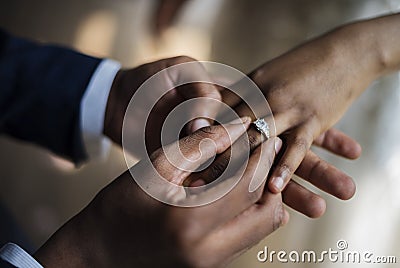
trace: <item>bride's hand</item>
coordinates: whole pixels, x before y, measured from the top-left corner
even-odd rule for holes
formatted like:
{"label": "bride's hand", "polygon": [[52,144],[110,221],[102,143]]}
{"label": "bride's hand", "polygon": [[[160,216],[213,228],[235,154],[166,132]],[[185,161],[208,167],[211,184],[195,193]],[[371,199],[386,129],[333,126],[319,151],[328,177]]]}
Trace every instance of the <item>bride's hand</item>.
{"label": "bride's hand", "polygon": [[[281,56],[259,67],[249,75],[262,90],[271,107],[276,122],[277,134],[283,139],[285,147],[284,152],[273,172],[268,185],[270,190],[275,193],[280,192],[284,189],[296,171],[301,176],[314,176],[313,183],[322,184],[315,178],[325,174],[332,168],[308,150],[313,143],[340,155],[350,158],[357,158],[361,151],[360,146],[351,139],[336,130],[329,130],[340,118],[351,104],[372,81],[384,73],[398,69],[400,65],[399,14],[393,15],[347,25],[308,42]],[[240,115],[252,115],[243,104],[239,104],[240,100],[225,90],[223,96],[223,101],[235,106]],[[348,183],[336,185],[344,191],[341,196],[348,199],[354,192],[354,184]],[[304,170],[313,166],[310,172]],[[393,41],[386,42],[387,38]],[[322,172],[313,172],[318,169]]]}

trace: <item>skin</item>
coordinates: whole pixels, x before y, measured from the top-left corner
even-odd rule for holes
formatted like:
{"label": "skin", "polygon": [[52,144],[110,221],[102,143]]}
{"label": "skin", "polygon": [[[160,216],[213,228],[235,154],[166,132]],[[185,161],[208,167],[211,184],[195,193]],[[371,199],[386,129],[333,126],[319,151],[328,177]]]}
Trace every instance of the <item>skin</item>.
{"label": "skin", "polygon": [[[275,115],[278,131],[286,145],[285,151],[273,173],[268,188],[275,193],[282,191],[307,154],[310,147],[314,140],[321,143],[321,134],[338,121],[353,102],[367,87],[371,82],[384,74],[398,69],[400,62],[400,15],[396,14],[372,20],[357,23],[342,27],[294,50],[262,66],[251,74],[252,79],[263,89]],[[290,69],[296,67],[296,71]]]}
{"label": "skin", "polygon": [[[143,82],[153,75],[166,68],[177,64],[195,61],[192,57],[180,56],[145,64],[135,68],[119,71],[112,86],[106,109],[104,128],[104,134],[121,146],[122,126],[123,120],[129,101]],[[166,93],[165,97],[157,104],[146,122],[146,140],[147,152],[140,151],[140,146],[133,148],[132,152],[138,159],[143,158],[152,153],[161,146],[160,139],[161,128],[164,120],[171,110],[179,104],[193,97],[206,97],[226,102],[234,107],[240,116],[250,115],[246,106],[240,104],[234,105],[238,101],[221,89],[205,83],[191,83],[190,88],[186,87],[176,88]],[[349,199],[355,193],[355,185],[349,176],[322,160],[310,151],[298,173],[302,178],[313,183],[321,189],[342,199]],[[292,187],[283,193],[285,202],[291,207],[303,214],[313,218],[320,217],[325,211],[326,206],[324,199],[294,182]],[[314,142],[325,149],[350,159],[357,158],[362,152],[357,142],[337,130],[331,129]],[[217,161],[212,164],[206,176],[208,182],[213,180],[221,174],[230,157],[229,150],[217,157]],[[192,110],[195,115],[201,114],[205,117],[215,118],[220,111],[218,107],[210,104],[205,111],[202,104]],[[135,117],[131,123],[132,129],[130,136],[134,142],[142,140],[142,129],[134,127],[143,124],[142,117]],[[186,128],[186,133],[191,133],[202,127],[212,124],[211,120],[199,119],[191,122]],[[251,127],[248,132],[251,149],[256,148],[261,142],[261,134]],[[164,84],[175,84],[181,74],[177,73],[171,73],[164,77]],[[197,71],[190,74],[200,78],[208,74],[200,67]],[[194,183],[198,179],[190,177],[188,183]],[[247,136],[243,140],[247,143]]]}
{"label": "skin", "polygon": [[[275,144],[281,141],[272,139],[255,149],[238,185],[224,197],[208,205],[190,208],[170,206],[157,201],[142,191],[131,177],[128,171],[123,174],[102,190],[89,205],[57,231],[35,254],[35,258],[46,267],[199,267],[219,267],[227,263],[288,221],[288,215],[283,206],[281,195],[264,191],[265,177],[263,185],[253,192],[248,191],[249,183],[255,174],[266,174],[273,162],[275,154]],[[206,127],[195,132],[188,138],[184,138],[178,142],[186,159],[198,159],[200,142],[205,139],[212,139],[216,145],[216,149],[210,144],[201,147],[204,155],[213,156],[226,150],[231,146],[230,137],[236,141],[250,125],[250,118],[244,118],[243,123],[234,123],[225,125]],[[189,174],[182,175],[182,170],[171,165],[165,158],[164,150],[159,149],[151,155],[152,164],[168,181],[176,181],[176,177],[185,179]],[[207,159],[200,159],[193,162],[180,161],[180,166],[198,166]],[[139,161],[138,165],[141,170],[148,168]]]}
{"label": "skin", "polygon": [[[321,146],[331,152],[350,159],[356,159],[361,153],[361,148],[355,141],[334,129],[327,130],[338,121],[352,103],[372,81],[385,74],[400,69],[399,34],[399,13],[346,25],[304,44],[265,64],[248,74],[262,90],[270,105],[276,119],[277,133],[284,141],[285,151],[271,177],[268,187],[273,192],[288,192],[295,194],[286,200],[289,206],[298,208],[299,198],[292,198],[301,192],[319,201],[321,208],[324,202],[291,180],[293,173],[343,200],[349,198],[355,193],[355,186],[346,175],[324,161],[309,150],[311,145]],[[223,101],[236,108],[240,115],[254,116],[241,101],[228,92],[222,91]],[[172,21],[171,17],[181,9],[182,3],[169,5],[169,11],[164,13],[169,19],[164,22]],[[158,0],[159,6],[166,6],[168,1]],[[162,17],[158,9],[155,21]],[[257,139],[255,132],[249,138]],[[337,177],[341,183],[333,182]],[[166,28],[172,23],[164,23]],[[321,216],[317,213],[313,216]]]}
{"label": "skin", "polygon": [[[131,69],[121,70],[118,72],[111,88],[106,108],[103,133],[116,143],[121,145],[122,139],[122,126],[127,107],[132,97],[140,86],[149,78],[155,74],[169,67],[184,63],[195,62],[195,59],[185,56],[179,56],[148,63]],[[221,101],[221,96],[219,90],[215,87],[206,83],[191,83],[190,86],[182,86],[170,89],[167,87],[163,90],[165,95],[155,106],[146,122],[142,122],[145,118],[138,116],[132,119],[130,136],[135,140],[142,140],[143,129],[135,127],[147,123],[146,134],[151,133],[152,137],[146,137],[148,152],[143,152],[133,147],[131,153],[140,159],[153,152],[161,146],[160,139],[161,127],[166,117],[172,110],[176,106],[189,99],[199,97],[209,98]],[[193,68],[186,73],[179,73],[177,69],[165,72],[161,80],[162,85],[177,85],[182,76],[194,80],[209,79],[207,73],[199,63],[197,68]],[[215,118],[220,108],[213,103],[209,103],[195,104],[191,112],[196,117]],[[191,133],[205,126],[208,126],[214,122],[200,118],[192,121],[186,127],[186,132]],[[204,109],[202,105],[207,105],[207,109]],[[152,92],[149,92],[149,99]],[[136,111],[140,113],[143,111]]]}
{"label": "skin", "polygon": [[[290,200],[301,201],[303,205],[297,208],[299,212],[310,216],[320,215],[325,208],[324,203],[310,195],[308,191],[294,191],[293,198],[289,191],[277,195],[264,190],[264,185],[275,155],[283,144],[279,139],[271,139],[261,148],[261,134],[249,127],[250,119],[240,129],[237,144],[249,141],[247,135],[252,136],[250,146],[252,150],[251,159],[246,172],[237,187],[222,199],[209,205],[191,209],[168,206],[155,200],[142,191],[134,181],[128,171],[121,175],[99,193],[88,206],[64,225],[36,252],[35,257],[46,267],[126,267],[138,266],[143,267],[170,266],[211,267],[225,264],[242,253],[288,221],[288,214],[283,207],[282,200],[290,204]],[[106,109],[104,133],[118,144],[121,144],[121,131],[123,119],[128,102],[137,89],[146,79],[169,66],[194,60],[187,57],[175,57],[140,66],[134,69],[122,70],[118,73],[111,90]],[[219,89],[207,84],[195,83],[189,88],[177,88],[172,90],[163,101],[157,104],[148,122],[150,133],[158,133],[165,117],[176,105],[193,97],[209,97],[217,100],[222,99]],[[226,139],[217,126],[201,128],[213,122],[202,120],[195,120],[186,127],[186,133],[196,132],[191,136],[184,138],[181,148],[186,148],[190,152],[198,153],[198,142],[205,138],[210,138],[217,141]],[[160,146],[157,138],[149,138],[148,145],[152,161],[160,173],[167,174],[170,180],[179,182],[190,181],[193,174],[182,174],[180,170],[168,165],[162,150],[152,149]],[[218,152],[217,161],[196,178],[206,182],[211,181],[219,176],[217,165],[221,166],[226,162],[223,158],[231,144],[224,141]],[[249,182],[255,176],[258,162],[264,163],[264,169],[258,169],[257,173],[263,183],[255,192],[249,192]],[[167,79],[178,79],[179,74],[171,73],[165,77],[165,83],[170,84],[174,82]],[[205,112],[211,117],[216,116],[219,107],[213,107]],[[133,133],[133,139],[138,139],[142,133]],[[194,107],[193,111],[197,113],[201,107]],[[199,70],[196,75],[206,75]],[[305,172],[311,172],[306,165]],[[260,155],[264,149],[263,159]],[[245,128],[249,131],[244,134]]]}
{"label": "skin", "polygon": [[[360,155],[361,149],[355,142],[336,130],[328,129],[338,121],[352,103],[367,87],[373,81],[384,74],[400,69],[400,14],[395,14],[374,19],[358,22],[340,27],[322,36],[308,42],[264,64],[249,74],[253,81],[260,87],[269,103],[275,118],[277,133],[284,142],[284,150],[271,176],[268,186],[269,190],[275,193],[282,192],[298,193],[306,190],[290,180],[294,173],[309,181],[318,187],[342,199],[348,199],[354,194],[355,186],[346,175],[322,160],[309,150],[312,144],[323,147],[335,153],[348,158],[355,158]],[[243,103],[229,92],[222,92],[223,101],[236,108],[239,115],[252,115]],[[292,196],[284,199],[291,206],[297,208],[299,199]]]}
{"label": "skin", "polygon": [[[354,184],[348,176],[322,160],[308,149],[312,143],[345,157],[354,158],[361,154],[358,144],[342,133],[328,128],[341,117],[348,107],[374,79],[388,72],[398,69],[400,64],[400,27],[399,15],[393,15],[341,27],[321,37],[311,41],[263,65],[249,75],[261,88],[269,102],[275,117],[278,133],[284,141],[283,149],[279,151],[278,160],[268,184],[269,191],[262,186],[255,192],[249,192],[249,182],[257,171],[257,167],[264,167],[265,177],[273,161],[274,147],[280,148],[280,141],[273,138],[260,147],[261,135],[253,129],[249,129],[248,133],[253,151],[247,170],[237,187],[223,198],[209,205],[188,209],[168,206],[154,200],[141,191],[127,172],[103,189],[87,207],[64,226],[37,251],[35,257],[47,267],[85,267],[178,266],[211,267],[223,265],[288,221],[288,215],[283,208],[282,200],[291,207],[313,217],[321,215],[325,209],[323,199],[290,180],[294,172],[318,187],[342,199],[350,198],[354,193]],[[135,87],[122,83],[130,79],[136,82],[133,69],[129,78],[126,73],[119,74],[117,91],[112,89],[107,109],[105,134],[109,135],[116,142],[120,141],[120,125],[122,121],[118,117],[125,109],[119,102],[133,94]],[[193,180],[211,181],[225,165],[230,144],[222,141],[215,163]],[[171,181],[178,175],[180,182],[190,178],[191,173],[182,178],[181,170],[175,170],[158,159],[164,154],[156,150],[152,156],[153,163],[161,173],[169,174]],[[243,104],[228,93],[222,92],[222,100],[236,108],[239,114],[251,115]],[[197,131],[193,134],[217,140],[225,138],[218,130],[218,125]],[[142,66],[143,78],[165,65],[160,66],[156,65],[152,72]],[[184,148],[192,148],[197,155],[196,144]],[[261,158],[261,150],[266,150],[265,159]],[[277,178],[282,178],[283,183],[276,185]],[[188,137],[180,142],[194,141]],[[245,127],[249,128],[249,122],[244,122]],[[189,126],[192,132],[197,127]]]}

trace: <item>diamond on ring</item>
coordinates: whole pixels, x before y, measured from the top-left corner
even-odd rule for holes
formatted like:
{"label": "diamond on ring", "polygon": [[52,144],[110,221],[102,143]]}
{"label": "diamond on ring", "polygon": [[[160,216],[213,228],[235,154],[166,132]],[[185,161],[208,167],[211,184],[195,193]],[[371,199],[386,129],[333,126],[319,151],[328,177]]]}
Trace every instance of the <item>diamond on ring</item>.
{"label": "diamond on ring", "polygon": [[270,129],[268,123],[262,118],[257,118],[253,123],[259,132],[260,131],[268,140],[270,137]]}

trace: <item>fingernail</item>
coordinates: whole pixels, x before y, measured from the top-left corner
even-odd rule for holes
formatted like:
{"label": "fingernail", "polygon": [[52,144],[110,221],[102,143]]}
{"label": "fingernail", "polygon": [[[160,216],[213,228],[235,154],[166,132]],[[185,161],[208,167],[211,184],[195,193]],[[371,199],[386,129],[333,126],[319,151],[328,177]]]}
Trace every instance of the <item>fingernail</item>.
{"label": "fingernail", "polygon": [[249,123],[251,120],[251,118],[247,116],[243,117],[241,117],[233,120],[227,123],[228,124],[230,125],[243,124]]}
{"label": "fingernail", "polygon": [[278,192],[282,191],[283,185],[284,185],[284,181],[282,177],[278,176],[280,177],[274,177],[271,182],[274,187]]}
{"label": "fingernail", "polygon": [[210,124],[209,120],[202,118],[198,118],[200,119],[196,119],[191,122],[191,126],[190,128],[191,132],[194,132],[200,129],[201,128],[205,127],[210,126]]}
{"label": "fingernail", "polygon": [[282,147],[282,140],[280,138],[276,137],[275,140],[275,152],[277,155]]}

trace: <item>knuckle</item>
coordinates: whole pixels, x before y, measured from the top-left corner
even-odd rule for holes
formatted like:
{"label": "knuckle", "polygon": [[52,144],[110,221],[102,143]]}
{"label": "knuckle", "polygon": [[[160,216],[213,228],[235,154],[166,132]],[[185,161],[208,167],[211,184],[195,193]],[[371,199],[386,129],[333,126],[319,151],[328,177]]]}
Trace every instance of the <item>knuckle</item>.
{"label": "knuckle", "polygon": [[282,174],[293,174],[294,172],[294,168],[289,164],[284,162],[284,163],[279,164],[279,169]]}
{"label": "knuckle", "polygon": [[179,56],[173,58],[173,59],[176,64],[188,62],[197,61],[197,60],[191,57],[185,55],[181,55]]}
{"label": "knuckle", "polygon": [[309,143],[307,138],[303,137],[295,137],[293,140],[293,144],[297,150],[298,150],[305,153],[306,152],[308,151]]}
{"label": "knuckle", "polygon": [[318,159],[312,166],[312,167],[310,171],[310,175],[309,177],[315,178],[321,176],[325,176],[327,171],[328,165],[322,159]]}
{"label": "knuckle", "polygon": [[220,138],[221,134],[218,130],[218,128],[214,126],[207,126],[200,129],[199,130],[196,134],[195,137],[199,141],[204,140],[202,139],[208,138],[214,140],[214,141]]}
{"label": "knuckle", "polygon": [[202,128],[196,133],[195,137],[199,143],[201,140],[208,139],[214,141],[217,148],[225,148],[229,146],[231,141],[229,134],[223,127],[219,126],[207,126]]}
{"label": "knuckle", "polygon": [[272,98],[275,100],[280,101],[278,102],[283,103],[287,102],[287,90],[292,87],[289,83],[289,81],[284,79],[278,78],[270,78],[266,80],[265,78],[267,74],[266,74],[265,70],[261,70],[263,68],[259,68],[261,69],[257,71],[256,71],[254,75],[256,83],[259,81],[264,81],[263,86],[266,90],[264,92],[267,98]]}
{"label": "knuckle", "polygon": [[221,127],[217,126],[207,126],[202,128],[197,131],[192,135],[190,137],[191,142],[187,143],[193,146],[195,144],[199,146],[199,150],[205,149],[207,152],[210,147],[215,147],[217,153],[221,153],[219,148],[227,148],[230,144],[230,140],[229,136],[225,130]]}
{"label": "knuckle", "polygon": [[195,135],[192,136],[188,136],[183,138],[181,143],[179,145],[179,150],[182,155],[185,159],[180,159],[181,161],[185,160],[194,161],[199,160],[200,156],[201,158],[201,153],[199,145],[200,141],[202,140]]}
{"label": "knuckle", "polygon": [[263,68],[257,68],[257,69],[251,72],[249,76],[253,81],[256,81],[256,83],[261,80],[261,78],[265,76],[265,69]]}
{"label": "knuckle", "polygon": [[292,87],[287,83],[289,82],[284,80],[280,80],[278,81],[272,81],[269,85],[268,97],[270,97],[277,100],[281,102],[287,101],[287,90]]}

